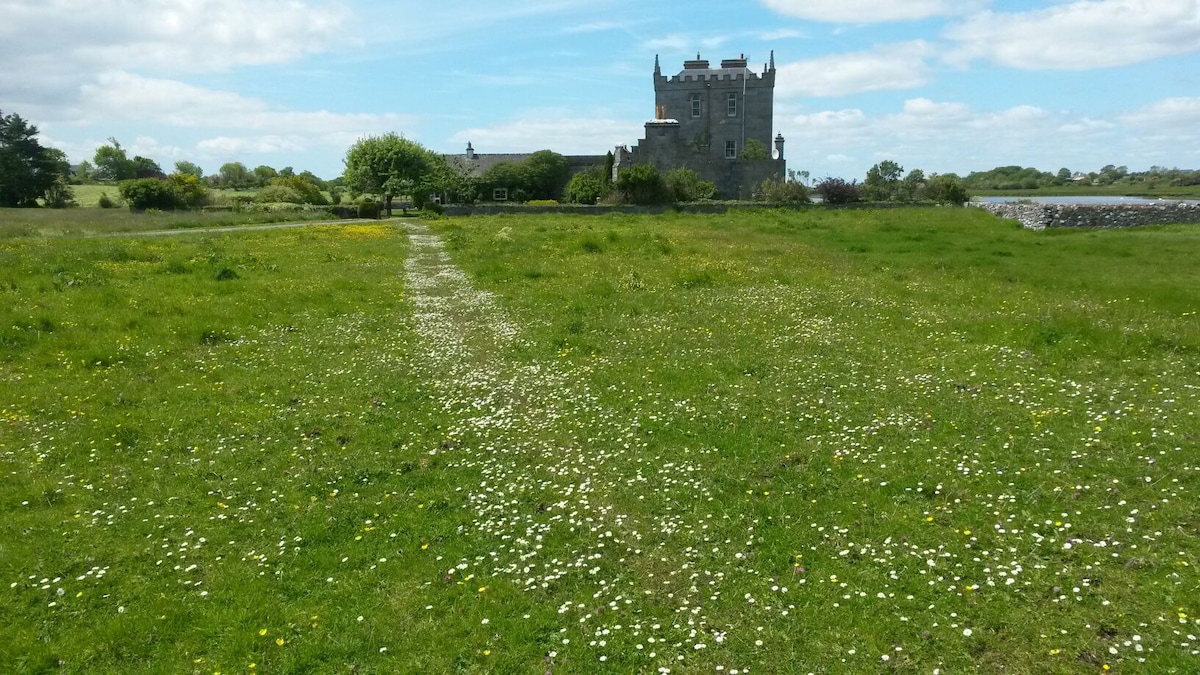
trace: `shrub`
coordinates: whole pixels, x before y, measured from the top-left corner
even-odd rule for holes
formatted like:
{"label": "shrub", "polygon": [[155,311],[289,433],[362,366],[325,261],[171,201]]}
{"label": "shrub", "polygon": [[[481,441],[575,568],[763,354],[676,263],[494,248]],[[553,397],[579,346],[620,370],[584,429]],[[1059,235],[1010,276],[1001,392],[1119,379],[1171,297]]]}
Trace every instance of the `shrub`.
{"label": "shrub", "polygon": [[703,180],[698,173],[690,169],[684,168],[678,168],[667,173],[664,177],[664,183],[674,200],[686,202],[713,199],[717,196],[717,188],[713,182]]}
{"label": "shrub", "polygon": [[527,202],[527,205],[534,206],[556,206],[560,203],[556,200],[550,199],[534,199]]}
{"label": "shrub", "polygon": [[862,200],[862,192],[861,187],[855,180],[847,181],[841,178],[827,177],[816,185],[815,189],[826,204],[837,205],[858,202]]}
{"label": "shrub", "polygon": [[654,166],[647,164],[638,164],[620,172],[616,185],[618,192],[626,203],[646,205],[666,203],[671,201],[671,196],[662,177]]}
{"label": "shrub", "polygon": [[189,208],[199,208],[208,204],[210,199],[210,192],[198,176],[188,173],[175,173],[167,178],[174,185],[185,206]]}
{"label": "shrub", "polygon": [[174,210],[186,206],[183,196],[175,184],[169,180],[157,178],[140,178],[121,182],[119,186],[119,193],[131,210],[144,211],[151,209],[166,210]]}
{"label": "shrub", "polygon": [[766,145],[757,139],[751,138],[746,141],[741,154],[741,159],[748,160],[764,160],[770,158],[770,153]]}
{"label": "shrub", "polygon": [[101,192],[98,202],[99,208],[109,209],[114,208],[118,205],[115,200],[108,196],[106,192]]}
{"label": "shrub", "polygon": [[594,204],[609,192],[609,188],[601,178],[589,172],[581,172],[572,177],[565,188],[565,198],[569,203],[582,204]]}
{"label": "shrub", "polygon": [[270,201],[287,201],[293,203],[297,203],[317,205],[329,205],[319,186],[301,176],[294,176],[279,177],[271,179],[268,189],[272,187],[280,187],[291,190],[296,195],[296,199],[278,200],[266,200]]}
{"label": "shrub", "polygon": [[302,204],[304,199],[302,195],[294,189],[288,185],[272,183],[258,191],[254,199],[259,203],[281,203]]}
{"label": "shrub", "polygon": [[970,199],[970,195],[963,181],[952,175],[935,175],[926,182],[923,191],[924,197],[939,204],[962,205]]}
{"label": "shrub", "polygon": [[753,200],[774,203],[805,203],[810,201],[807,188],[799,182],[793,179],[785,179],[779,175],[765,180],[756,187],[753,196]]}
{"label": "shrub", "polygon": [[358,202],[358,217],[376,219],[380,218],[381,207],[380,203],[370,199],[364,198]]}

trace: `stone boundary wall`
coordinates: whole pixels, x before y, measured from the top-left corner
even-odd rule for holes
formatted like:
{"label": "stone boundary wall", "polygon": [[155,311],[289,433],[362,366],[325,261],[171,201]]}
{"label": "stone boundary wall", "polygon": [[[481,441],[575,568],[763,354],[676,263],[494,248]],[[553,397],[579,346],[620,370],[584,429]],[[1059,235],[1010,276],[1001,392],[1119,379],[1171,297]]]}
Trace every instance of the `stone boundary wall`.
{"label": "stone boundary wall", "polygon": [[1040,231],[1049,228],[1092,228],[1107,229],[1159,225],[1200,223],[1200,203],[1166,202],[1159,204],[1085,205],[1075,204],[981,203],[971,202],[970,206],[981,208],[998,217],[1017,221],[1024,228]]}

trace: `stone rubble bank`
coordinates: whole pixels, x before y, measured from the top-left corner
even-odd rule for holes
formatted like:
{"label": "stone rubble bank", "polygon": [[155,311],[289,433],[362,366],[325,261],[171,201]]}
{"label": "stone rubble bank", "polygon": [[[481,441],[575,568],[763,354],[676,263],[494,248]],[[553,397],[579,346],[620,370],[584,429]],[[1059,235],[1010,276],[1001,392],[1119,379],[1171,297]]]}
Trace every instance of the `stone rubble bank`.
{"label": "stone rubble bank", "polygon": [[1108,229],[1159,225],[1200,223],[1200,203],[1166,202],[1159,204],[1086,205],[1075,204],[981,203],[972,202],[970,206],[981,208],[1001,218],[1015,220],[1027,229],[1036,230],[1067,227]]}

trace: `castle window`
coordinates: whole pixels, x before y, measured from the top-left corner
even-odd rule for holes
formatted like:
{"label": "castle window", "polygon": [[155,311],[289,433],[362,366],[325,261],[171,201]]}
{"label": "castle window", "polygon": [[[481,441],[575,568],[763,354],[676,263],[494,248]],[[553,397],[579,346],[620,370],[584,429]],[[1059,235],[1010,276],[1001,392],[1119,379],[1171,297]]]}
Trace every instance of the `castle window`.
{"label": "castle window", "polygon": [[736,117],[738,113],[737,108],[737,95],[733,93],[729,93],[727,96],[727,116],[732,117]]}
{"label": "castle window", "polygon": [[493,201],[507,201],[508,197],[508,192],[507,188],[502,188],[498,187],[493,189]]}
{"label": "castle window", "polygon": [[690,99],[691,103],[691,114],[693,118],[697,118],[701,117],[702,110],[701,95],[699,94],[692,94]]}
{"label": "castle window", "polygon": [[725,149],[725,157],[728,159],[736,159],[737,154],[736,145],[736,141],[730,140],[726,142]]}

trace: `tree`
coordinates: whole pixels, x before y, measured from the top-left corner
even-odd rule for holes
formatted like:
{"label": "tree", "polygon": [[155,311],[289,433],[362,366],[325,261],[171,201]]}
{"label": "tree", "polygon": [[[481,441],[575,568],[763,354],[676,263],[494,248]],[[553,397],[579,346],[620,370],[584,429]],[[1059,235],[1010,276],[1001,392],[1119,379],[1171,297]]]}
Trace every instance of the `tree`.
{"label": "tree", "polygon": [[965,183],[954,174],[944,174],[940,175],[934,174],[926,183],[923,192],[925,198],[940,204],[960,206],[969,200],[970,196]]}
{"label": "tree", "polygon": [[191,208],[198,208],[208,204],[210,197],[209,190],[202,181],[202,177],[196,173],[176,172],[166,178],[173,186],[184,206]]}
{"label": "tree", "polygon": [[770,153],[766,145],[757,139],[751,138],[746,141],[741,154],[741,158],[745,160],[764,160],[770,158]]}
{"label": "tree", "polygon": [[275,169],[266,165],[261,165],[253,169],[253,171],[256,181],[259,186],[266,186],[271,180],[279,175]]}
{"label": "tree", "polygon": [[305,170],[298,174],[297,177],[306,181],[317,187],[319,189],[324,190],[328,188],[326,182],[308,170]]}
{"label": "tree", "polygon": [[95,167],[87,160],[83,160],[77,166],[72,176],[72,181],[78,183],[86,183],[91,182],[94,178]]}
{"label": "tree", "polygon": [[219,170],[220,181],[223,186],[237,190],[248,188],[254,185],[255,179],[242,162],[229,162],[221,166]]}
{"label": "tree", "polygon": [[39,198],[46,197],[48,192],[55,190],[57,195],[65,194],[70,202],[70,188],[66,183],[69,167],[64,154],[60,150],[42,147],[37,140],[38,129],[14,113],[5,116],[0,110],[0,206],[8,207],[25,206],[36,206]]}
{"label": "tree", "polygon": [[344,177],[347,186],[353,194],[367,194],[383,197],[389,217],[393,197],[405,194],[411,195],[430,171],[433,161],[432,153],[419,144],[394,133],[389,133],[382,136],[369,136],[361,139],[348,149],[344,162],[345,166]]}
{"label": "tree", "polygon": [[477,179],[464,167],[456,163],[447,162],[441,155],[431,155],[430,169],[420,186],[414,204],[423,208],[426,199],[436,196],[444,203],[473,203],[477,195]]}
{"label": "tree", "polygon": [[564,188],[570,177],[569,165],[565,157],[558,153],[548,150],[540,150],[532,154],[521,162],[526,182],[525,187],[530,199],[558,199],[562,194]]}
{"label": "tree", "polygon": [[862,187],[854,180],[848,182],[841,178],[827,177],[818,183],[814,189],[821,196],[824,204],[837,205],[858,202],[862,200]]}
{"label": "tree", "polygon": [[190,161],[177,161],[174,166],[176,174],[182,174],[195,176],[198,179],[204,179],[204,174],[200,166]]}
{"label": "tree", "polygon": [[148,209],[172,210],[185,206],[184,198],[174,183],[168,180],[156,178],[143,178],[123,181],[119,187],[119,192],[122,198],[128,203],[131,210],[142,211]]}
{"label": "tree", "polygon": [[93,159],[96,168],[94,173],[99,180],[112,181],[118,181],[131,179],[136,177],[137,169],[133,161],[128,158],[126,152],[115,138],[109,137],[109,144],[98,147]]}
{"label": "tree", "polygon": [[877,164],[870,169],[862,186],[863,197],[869,201],[895,201],[899,195],[900,191],[901,176],[904,168],[892,160],[886,160]]}
{"label": "tree", "polygon": [[135,156],[131,161],[133,168],[135,177],[140,178],[165,178],[166,176],[157,162],[151,159],[140,156]]}
{"label": "tree", "polygon": [[600,198],[609,193],[609,187],[601,177],[602,168],[600,171],[585,171],[574,175],[567,184],[564,193],[565,200],[570,203],[581,204],[596,204]]}
{"label": "tree", "polygon": [[522,202],[529,199],[528,181],[522,163],[510,162],[498,162],[486,170],[480,177],[479,182],[484,191],[485,199],[493,199],[497,189],[504,190],[507,195],[505,199]]}
{"label": "tree", "polygon": [[658,171],[652,164],[637,164],[620,172],[616,184],[617,189],[625,202],[643,205],[665,203],[671,201],[671,195]]}
{"label": "tree", "polygon": [[912,169],[904,178],[900,183],[897,198],[900,201],[907,202],[915,200],[921,192],[927,180],[923,170],[919,169]]}

